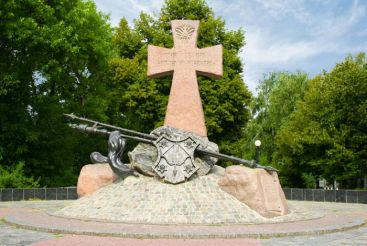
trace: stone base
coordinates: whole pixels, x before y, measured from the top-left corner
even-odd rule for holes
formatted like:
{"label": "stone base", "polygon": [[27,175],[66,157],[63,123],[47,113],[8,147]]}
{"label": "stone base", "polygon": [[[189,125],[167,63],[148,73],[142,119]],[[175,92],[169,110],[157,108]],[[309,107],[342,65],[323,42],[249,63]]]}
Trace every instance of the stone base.
{"label": "stone base", "polygon": [[298,218],[298,214],[292,214],[270,218],[265,218],[247,205],[221,189],[218,184],[218,180],[222,178],[224,174],[224,169],[215,165],[210,173],[204,176],[194,175],[189,181],[176,185],[168,184],[161,181],[156,178],[142,176],[138,177],[130,176],[121,181],[117,181],[107,186],[102,188],[90,195],[83,197],[55,213],[55,215],[63,217],[95,221],[104,221],[125,223],[156,224],[160,225],[163,224],[185,225],[190,224],[210,225],[223,224],[251,224],[272,223],[292,220]]}
{"label": "stone base", "polygon": [[217,182],[220,188],[238,199],[263,216],[269,218],[288,214],[290,212],[286,201],[284,193],[279,182],[278,176],[276,172],[269,173],[263,169],[253,169],[243,166],[235,165],[226,168],[225,175]]}
{"label": "stone base", "polygon": [[81,169],[80,174],[78,178],[77,189],[77,193],[79,197],[83,197],[83,196],[91,194],[97,190],[105,186],[110,184],[115,181],[118,177],[112,170],[108,164],[87,164]]}

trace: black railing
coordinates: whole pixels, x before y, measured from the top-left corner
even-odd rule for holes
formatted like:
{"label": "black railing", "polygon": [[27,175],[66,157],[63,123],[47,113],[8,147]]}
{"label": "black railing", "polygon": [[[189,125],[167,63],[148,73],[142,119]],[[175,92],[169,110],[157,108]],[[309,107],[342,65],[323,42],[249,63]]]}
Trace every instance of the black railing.
{"label": "black railing", "polygon": [[18,189],[6,188],[0,189],[0,201],[10,201],[33,200],[74,200],[78,198],[77,194],[76,187],[61,187],[59,188],[42,188],[22,189]]}
{"label": "black railing", "polygon": [[283,188],[287,200],[295,200],[327,202],[355,203],[360,203],[367,204],[367,190],[334,190],[314,189],[310,189],[288,188]]}
{"label": "black railing", "polygon": [[[312,189],[287,188],[283,188],[287,200],[313,201],[322,202],[330,202],[353,203],[360,203],[367,204],[367,190],[334,190]],[[0,189],[0,201],[10,201],[33,200],[74,200],[78,198],[77,194],[76,187],[62,187],[60,188],[45,188],[23,189],[16,189],[6,188]]]}

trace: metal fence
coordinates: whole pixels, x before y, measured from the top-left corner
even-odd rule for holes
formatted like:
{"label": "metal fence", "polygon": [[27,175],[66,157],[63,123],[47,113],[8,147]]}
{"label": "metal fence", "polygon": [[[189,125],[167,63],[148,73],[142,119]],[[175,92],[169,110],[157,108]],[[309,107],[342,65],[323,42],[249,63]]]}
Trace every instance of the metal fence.
{"label": "metal fence", "polygon": [[0,201],[10,201],[33,200],[74,200],[78,198],[77,194],[76,187],[61,187],[59,188],[45,188],[23,189],[12,189],[10,188],[0,189]]}
{"label": "metal fence", "polygon": [[[312,189],[287,188],[283,188],[287,200],[315,201],[322,202],[330,202],[353,203],[360,203],[367,204],[367,190],[334,190]],[[59,188],[45,188],[23,189],[12,189],[10,188],[0,189],[0,201],[10,201],[33,200],[74,200],[78,198],[77,193],[76,187],[61,187]]]}
{"label": "metal fence", "polygon": [[327,202],[355,203],[362,203],[367,204],[367,190],[334,190],[314,189],[310,189],[288,188],[283,188],[287,200],[295,200]]}

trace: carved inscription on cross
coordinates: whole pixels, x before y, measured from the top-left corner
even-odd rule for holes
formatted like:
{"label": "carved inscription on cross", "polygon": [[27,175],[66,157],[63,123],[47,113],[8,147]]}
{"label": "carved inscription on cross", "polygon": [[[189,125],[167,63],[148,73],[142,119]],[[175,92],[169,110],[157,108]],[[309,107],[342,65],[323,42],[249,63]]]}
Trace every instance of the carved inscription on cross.
{"label": "carved inscription on cross", "polygon": [[196,45],[199,25],[199,21],[193,20],[175,20],[171,22],[174,43],[174,47],[170,49],[149,45],[148,48],[148,76],[153,77],[158,77],[174,73],[164,124],[176,128],[193,132],[201,136],[207,136],[207,132],[197,79],[197,74],[215,78],[221,77],[223,72],[222,59],[222,45],[199,49]]}

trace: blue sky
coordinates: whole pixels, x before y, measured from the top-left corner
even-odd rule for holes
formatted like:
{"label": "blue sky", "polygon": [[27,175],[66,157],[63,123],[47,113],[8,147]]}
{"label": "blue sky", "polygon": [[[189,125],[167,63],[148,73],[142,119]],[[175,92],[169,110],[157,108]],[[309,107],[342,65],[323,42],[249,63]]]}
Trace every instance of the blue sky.
{"label": "blue sky", "polygon": [[[244,79],[250,90],[254,92],[259,80],[271,71],[288,71],[293,72],[299,70],[307,72],[311,77],[325,70],[329,71],[338,62],[342,61],[346,55],[362,51],[367,52],[367,0],[241,0],[207,0],[207,4],[212,8],[216,16],[222,16],[228,29],[235,29],[242,28],[245,32],[246,44],[241,53],[241,57],[245,65],[244,70]],[[158,14],[163,4],[163,0],[95,0],[98,9],[105,13],[109,13],[112,26],[117,26],[121,17],[125,17],[132,26],[134,19],[138,17],[141,11],[153,14]]]}

